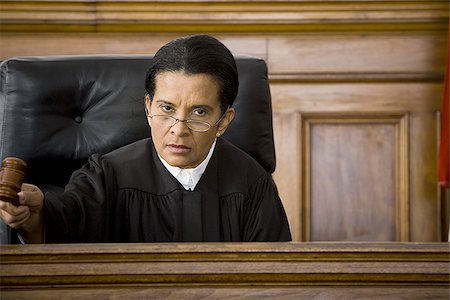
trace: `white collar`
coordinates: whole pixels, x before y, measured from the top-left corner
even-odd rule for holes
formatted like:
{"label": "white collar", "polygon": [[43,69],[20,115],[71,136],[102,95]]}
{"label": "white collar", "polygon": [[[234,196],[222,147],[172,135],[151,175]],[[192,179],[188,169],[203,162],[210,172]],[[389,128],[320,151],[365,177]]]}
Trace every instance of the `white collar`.
{"label": "white collar", "polygon": [[194,168],[184,169],[170,165],[158,154],[159,158],[165,167],[183,186],[187,190],[193,190],[199,181],[207,166],[213,153],[216,143],[216,139],[215,139],[209,151],[207,156],[198,166]]}

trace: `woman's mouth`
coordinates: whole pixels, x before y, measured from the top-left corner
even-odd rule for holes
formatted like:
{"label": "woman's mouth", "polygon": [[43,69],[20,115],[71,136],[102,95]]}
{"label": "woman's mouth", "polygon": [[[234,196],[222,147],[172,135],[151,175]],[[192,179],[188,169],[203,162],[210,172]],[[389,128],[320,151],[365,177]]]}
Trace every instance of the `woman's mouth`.
{"label": "woman's mouth", "polygon": [[182,145],[172,144],[168,144],[167,146],[172,153],[182,154],[185,153],[189,152],[191,149],[192,148]]}

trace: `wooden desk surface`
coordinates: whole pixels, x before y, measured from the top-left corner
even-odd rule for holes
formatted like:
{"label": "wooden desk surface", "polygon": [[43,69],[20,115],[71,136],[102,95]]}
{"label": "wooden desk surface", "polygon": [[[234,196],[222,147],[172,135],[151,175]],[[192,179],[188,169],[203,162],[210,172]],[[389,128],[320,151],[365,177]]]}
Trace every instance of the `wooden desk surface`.
{"label": "wooden desk surface", "polygon": [[107,299],[116,297],[134,299],[197,299],[203,297],[218,299],[257,299],[264,297],[279,299],[319,298],[323,299],[354,298],[425,299],[448,299],[450,274],[450,243],[338,243],[177,243],[125,244],[68,244],[46,245],[0,245],[0,299]]}

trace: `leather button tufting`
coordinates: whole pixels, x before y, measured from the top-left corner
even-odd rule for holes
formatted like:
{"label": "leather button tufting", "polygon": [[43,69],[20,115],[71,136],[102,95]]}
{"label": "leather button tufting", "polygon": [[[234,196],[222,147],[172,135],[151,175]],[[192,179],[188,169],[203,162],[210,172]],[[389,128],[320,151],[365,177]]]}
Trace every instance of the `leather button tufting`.
{"label": "leather button tufting", "polygon": [[75,120],[76,123],[81,123],[82,121],[82,117],[80,116],[76,116],[74,120]]}

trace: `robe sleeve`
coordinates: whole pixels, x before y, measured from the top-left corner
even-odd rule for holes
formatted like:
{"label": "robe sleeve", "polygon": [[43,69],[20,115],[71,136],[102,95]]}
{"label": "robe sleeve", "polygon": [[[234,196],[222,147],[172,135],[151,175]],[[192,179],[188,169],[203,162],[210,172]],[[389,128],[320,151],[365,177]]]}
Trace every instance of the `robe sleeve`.
{"label": "robe sleeve", "polygon": [[89,158],[88,163],[78,170],[73,173],[70,180],[62,194],[46,193],[44,201],[44,215],[45,237],[46,242],[97,242],[106,241],[108,237],[109,211],[109,203],[108,199],[114,198],[114,177],[106,161],[99,155],[94,155]]}
{"label": "robe sleeve", "polygon": [[292,240],[287,218],[275,184],[270,174],[266,174],[258,179],[250,188],[245,207],[245,221],[243,237],[243,241],[254,242],[273,242],[290,241]]}

